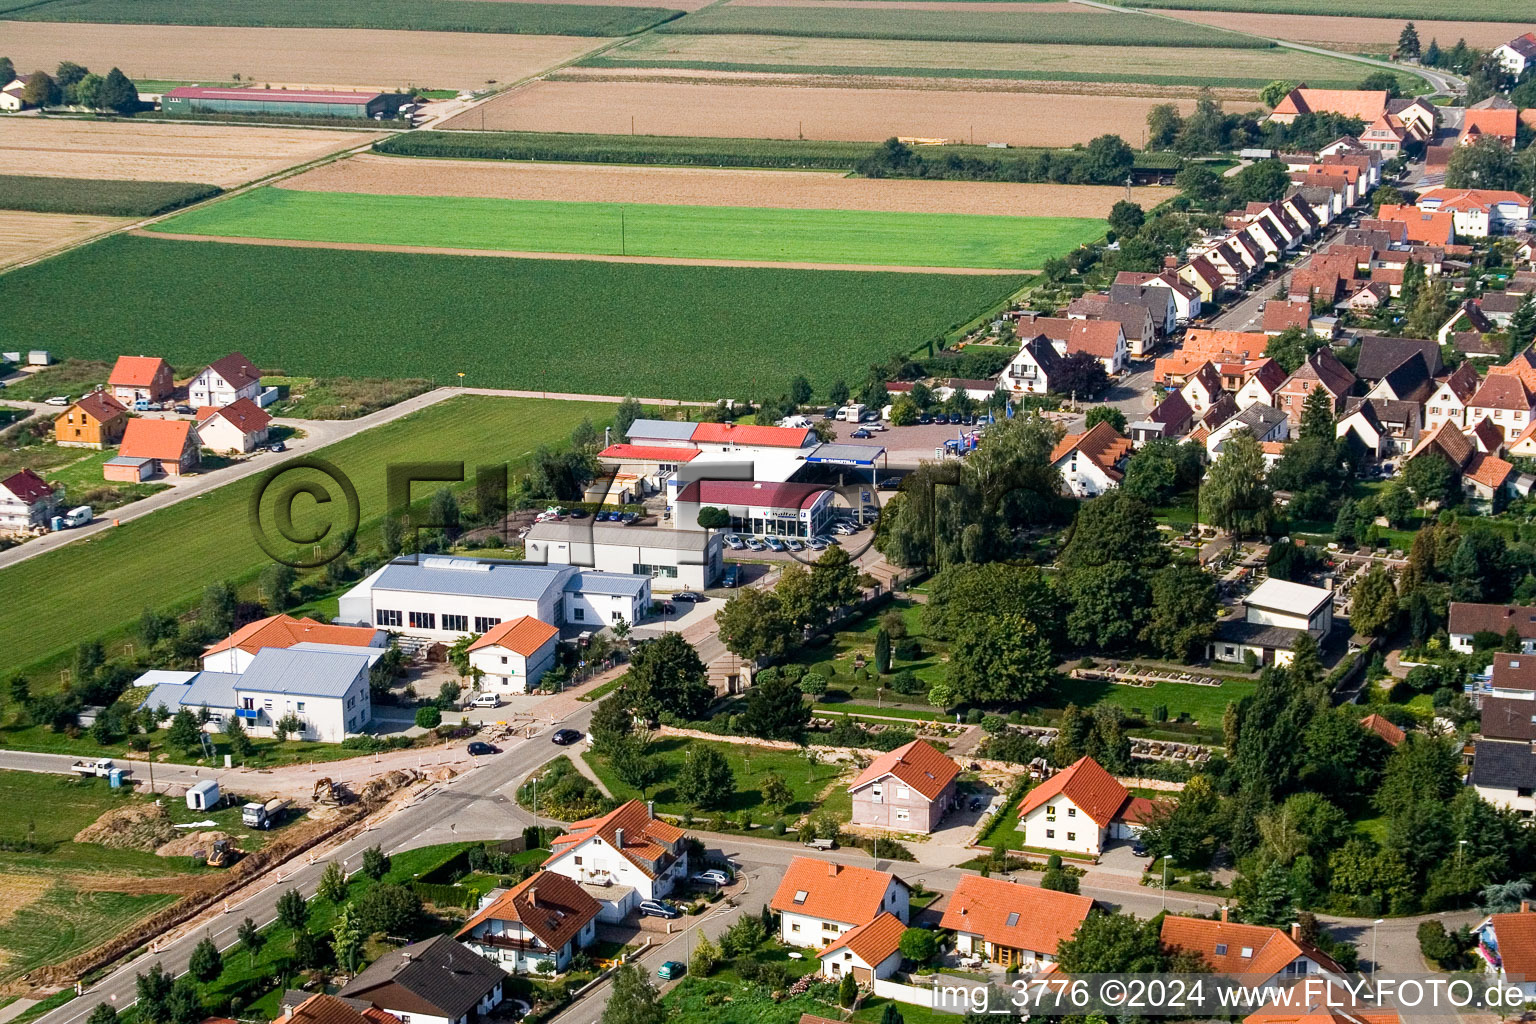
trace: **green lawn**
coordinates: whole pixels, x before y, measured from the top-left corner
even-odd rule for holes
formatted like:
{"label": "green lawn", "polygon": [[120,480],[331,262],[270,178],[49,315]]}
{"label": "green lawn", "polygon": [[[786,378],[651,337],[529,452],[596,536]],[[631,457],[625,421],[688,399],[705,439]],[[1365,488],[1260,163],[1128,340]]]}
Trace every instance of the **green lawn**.
{"label": "green lawn", "polygon": [[[81,640],[103,636],[121,641],[145,606],[166,610],[194,605],[209,582],[220,579],[249,580],[268,563],[248,521],[248,503],[258,478],[248,478],[0,571],[0,593],[33,595],[29,601],[0,601],[0,634],[8,638],[0,658],[7,673],[72,650]],[[614,407],[581,403],[464,396],[429,408],[320,450],[318,454],[348,474],[358,494],[361,519],[365,527],[380,518],[385,508],[384,474],[388,462],[461,459],[470,467],[509,460],[515,470],[536,445],[562,439],[586,416],[600,427]],[[306,499],[295,503],[297,529],[314,529],[317,507]],[[305,469],[283,476],[284,486],[292,479],[325,480]],[[54,685],[58,675],[34,677],[35,690]],[[124,581],[132,581],[132,595],[125,594]],[[429,494],[418,485],[417,498]]]}
{"label": "green lawn", "polygon": [[6,953],[0,972],[0,982],[9,981],[37,967],[59,963],[100,943],[125,930],[136,922],[176,902],[180,897],[166,894],[136,895],[107,891],[83,890],[62,883],[54,885],[38,900],[20,907],[0,928],[0,949]]}
{"label": "green lawn", "polygon": [[[663,765],[664,779],[643,797],[655,800],[658,812],[680,814],[696,810],[677,797],[673,783],[682,767],[687,750],[702,747],[713,748],[723,755],[732,770],[736,784],[735,793],[727,805],[719,810],[735,816],[748,811],[759,824],[780,816],[791,818],[821,808],[839,812],[835,798],[819,804],[815,800],[821,792],[846,772],[843,766],[818,763],[811,767],[805,758],[795,752],[733,743],[674,737],[657,739],[651,745],[651,756]],[[794,801],[781,815],[764,803],[760,790],[763,778],[774,772],[782,777],[794,795]],[[582,756],[619,800],[642,798],[641,792],[618,781],[603,758],[588,752]],[[846,820],[851,804],[844,804],[842,815]]]}
{"label": "green lawn", "polygon": [[1022,802],[1022,793],[1019,798],[1014,799],[1006,806],[1001,820],[995,829],[990,832],[983,844],[995,849],[1010,850],[1021,850],[1025,844],[1025,837],[1021,827],[1019,808]]}
{"label": "green lawn", "polygon": [[1102,703],[1112,703],[1128,710],[1137,709],[1148,717],[1159,704],[1167,707],[1170,721],[1182,714],[1188,715],[1203,727],[1219,729],[1227,704],[1251,694],[1258,684],[1256,680],[1233,680],[1216,687],[1167,682],[1145,687],[1111,683],[1097,680],[1078,680],[1062,678],[1048,699],[1050,704],[1061,708],[1072,702],[1083,708]]}
{"label": "green lawn", "polygon": [[584,254],[904,266],[932,266],[1022,270],[1038,268],[1046,259],[1101,235],[1104,222],[1086,218],[1032,218],[947,214],[568,202],[314,192],[267,187],[175,217],[151,229],[171,233],[334,242]]}
{"label": "green lawn", "polygon": [[87,391],[105,383],[111,370],[111,363],[105,360],[116,358],[103,353],[99,358],[91,360],[67,359],[58,364],[8,381],[4,397],[21,401],[43,402],[50,397],[61,395],[77,398]]}
{"label": "green lawn", "polygon": [[[886,714],[892,717],[933,717],[931,712],[904,713],[898,710],[877,708],[876,701],[900,701],[910,704],[924,704],[927,687],[943,680],[946,673],[946,645],[926,639],[922,633],[921,604],[899,599],[850,624],[816,646],[805,646],[796,658],[809,672],[823,675],[829,682],[828,694],[819,703],[833,709],[868,714]],[[881,616],[893,608],[901,612],[908,629],[908,637],[919,646],[919,656],[910,660],[892,656],[891,675],[910,670],[923,684],[923,693],[902,695],[890,688],[891,676],[880,679],[884,686],[877,694],[877,679],[873,674],[873,650]],[[862,681],[856,678],[855,659],[862,656],[870,677]]]}
{"label": "green lawn", "polygon": [[[0,286],[0,333],[60,353],[105,360],[120,354],[123,337],[179,366],[199,365],[237,348],[266,372],[319,377],[424,377],[441,384],[468,385],[712,400],[784,387],[794,372],[804,372],[821,394],[837,378],[861,380],[869,364],[916,348],[1004,302],[1025,280],[1017,276],[855,272],[484,258],[169,241],[152,237],[116,236],[5,275]],[[495,452],[531,449],[514,438]],[[93,301],[79,301],[87,284]]]}
{"label": "green lawn", "polygon": [[268,27],[353,28],[595,36],[616,36],[636,32],[682,13],[658,7],[635,7],[553,3],[487,3],[468,0],[333,0],[319,5],[296,0],[42,0],[0,0],[0,12],[13,19],[36,21]]}
{"label": "green lawn", "polygon": [[796,1024],[804,1014],[837,1020],[840,1014],[835,1006],[825,1004],[807,994],[776,1000],[762,986],[745,986],[729,968],[723,968],[710,978],[687,976],[662,999],[667,1018],[673,1024]]}
{"label": "green lawn", "polygon": [[843,714],[858,718],[868,718],[874,720],[896,718],[917,721],[935,721],[948,717],[939,712],[898,707],[854,704],[827,704],[819,703],[814,706],[816,711]]}
{"label": "green lawn", "polygon": [[19,771],[0,771],[0,807],[7,808],[6,814],[0,814],[0,842],[27,840],[40,843],[66,842],[108,810],[127,805],[132,799],[131,790],[111,790],[105,780]]}

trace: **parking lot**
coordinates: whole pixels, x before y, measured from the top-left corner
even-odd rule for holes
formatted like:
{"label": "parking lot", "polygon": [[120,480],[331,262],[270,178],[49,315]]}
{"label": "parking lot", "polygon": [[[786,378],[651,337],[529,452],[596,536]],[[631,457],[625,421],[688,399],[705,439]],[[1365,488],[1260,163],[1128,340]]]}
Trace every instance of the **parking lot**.
{"label": "parking lot", "polygon": [[[919,424],[897,427],[881,424],[887,428],[883,431],[875,431],[873,424],[854,424],[832,421],[838,441],[852,444],[877,445],[887,448],[887,464],[913,469],[920,460],[933,461],[935,449],[942,448],[944,443],[976,430],[980,427],[932,424]],[[861,427],[874,431],[874,436],[868,439],[853,438],[852,434]]]}

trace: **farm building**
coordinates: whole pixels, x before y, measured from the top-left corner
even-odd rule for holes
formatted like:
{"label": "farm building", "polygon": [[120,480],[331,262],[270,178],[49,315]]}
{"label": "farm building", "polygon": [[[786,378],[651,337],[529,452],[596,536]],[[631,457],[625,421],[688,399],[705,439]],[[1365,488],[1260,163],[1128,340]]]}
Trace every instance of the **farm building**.
{"label": "farm building", "polygon": [[174,88],[163,94],[161,101],[162,112],[175,115],[214,113],[243,114],[265,114],[365,119],[394,116],[406,96],[386,93],[361,93],[321,90],[292,90],[241,88],[189,87]]}

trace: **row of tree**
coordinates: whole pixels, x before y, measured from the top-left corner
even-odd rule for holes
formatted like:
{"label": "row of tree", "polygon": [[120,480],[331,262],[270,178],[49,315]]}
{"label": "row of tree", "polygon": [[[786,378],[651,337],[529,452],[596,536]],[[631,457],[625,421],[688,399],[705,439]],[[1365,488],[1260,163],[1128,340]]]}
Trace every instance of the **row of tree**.
{"label": "row of tree", "polygon": [[[25,77],[22,98],[26,104],[40,108],[60,105],[126,114],[140,110],[137,86],[115,66],[104,76],[90,72],[87,67],[71,61],[61,61],[53,75],[39,69]],[[0,84],[8,85],[18,77],[13,62],[8,58],[0,57]]]}

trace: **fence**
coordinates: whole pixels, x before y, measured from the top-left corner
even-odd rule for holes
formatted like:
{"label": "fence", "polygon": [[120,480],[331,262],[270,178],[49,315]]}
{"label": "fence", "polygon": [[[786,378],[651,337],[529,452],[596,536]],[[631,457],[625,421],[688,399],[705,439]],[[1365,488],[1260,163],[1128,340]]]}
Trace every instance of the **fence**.
{"label": "fence", "polygon": [[934,987],[921,987],[903,984],[889,980],[876,979],[873,984],[873,991],[876,996],[916,1005],[931,1009],[935,1006],[936,994]]}

